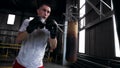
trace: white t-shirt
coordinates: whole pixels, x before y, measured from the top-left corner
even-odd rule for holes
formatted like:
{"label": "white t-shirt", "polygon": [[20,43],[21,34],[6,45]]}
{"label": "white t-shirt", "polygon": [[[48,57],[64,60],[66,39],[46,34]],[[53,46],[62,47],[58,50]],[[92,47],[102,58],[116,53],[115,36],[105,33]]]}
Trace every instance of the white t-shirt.
{"label": "white t-shirt", "polygon": [[[37,68],[41,66],[43,66],[43,62],[42,61],[44,56],[45,50],[49,36],[50,36],[50,32],[46,29],[45,28],[41,29],[37,28],[39,29],[35,29],[31,34],[30,33],[26,40],[23,41],[21,45],[21,48],[18,55],[16,59],[17,59],[18,63],[19,63],[25,67],[28,68]],[[22,25],[19,30],[20,32],[25,31],[27,26],[28,26],[30,20],[26,19],[25,19]]]}

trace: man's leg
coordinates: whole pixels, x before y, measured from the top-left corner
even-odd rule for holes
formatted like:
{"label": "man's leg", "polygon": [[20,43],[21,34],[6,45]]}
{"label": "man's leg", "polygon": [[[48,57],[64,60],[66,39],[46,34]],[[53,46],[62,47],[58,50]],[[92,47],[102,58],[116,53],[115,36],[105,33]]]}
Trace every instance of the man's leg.
{"label": "man's leg", "polygon": [[13,65],[13,68],[26,68],[24,66],[20,65],[17,61],[16,59]]}
{"label": "man's leg", "polygon": [[42,67],[38,67],[40,68],[44,68],[44,66],[40,66]]}

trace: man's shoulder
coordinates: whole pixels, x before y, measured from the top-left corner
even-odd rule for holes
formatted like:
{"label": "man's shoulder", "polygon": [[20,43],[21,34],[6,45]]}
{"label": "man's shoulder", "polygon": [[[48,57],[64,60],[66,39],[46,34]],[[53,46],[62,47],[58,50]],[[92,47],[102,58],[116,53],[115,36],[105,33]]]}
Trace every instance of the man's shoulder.
{"label": "man's shoulder", "polygon": [[24,19],[24,21],[22,23],[23,25],[28,26],[28,25],[31,20],[29,19]]}
{"label": "man's shoulder", "polygon": [[24,19],[23,23],[29,23],[30,21],[30,19]]}

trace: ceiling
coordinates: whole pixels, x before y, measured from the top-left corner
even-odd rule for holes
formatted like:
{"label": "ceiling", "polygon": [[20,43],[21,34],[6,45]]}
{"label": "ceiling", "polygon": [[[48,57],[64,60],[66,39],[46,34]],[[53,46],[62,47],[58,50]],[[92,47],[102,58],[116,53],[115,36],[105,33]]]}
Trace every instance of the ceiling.
{"label": "ceiling", "polygon": [[[36,6],[35,0],[0,0],[0,9],[2,9],[14,11],[18,11],[32,13],[36,13],[35,4]],[[64,11],[65,13],[65,8],[66,0],[50,0],[54,8],[52,12],[54,15],[58,15],[63,13]]]}

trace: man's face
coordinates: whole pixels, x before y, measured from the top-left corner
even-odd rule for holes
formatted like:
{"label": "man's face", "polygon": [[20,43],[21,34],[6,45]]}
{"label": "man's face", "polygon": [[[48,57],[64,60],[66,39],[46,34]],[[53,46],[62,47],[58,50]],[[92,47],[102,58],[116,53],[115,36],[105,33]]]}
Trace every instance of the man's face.
{"label": "man's face", "polygon": [[51,10],[51,8],[49,6],[45,5],[42,6],[38,9],[37,10],[38,16],[43,17],[41,18],[47,19],[49,17]]}

